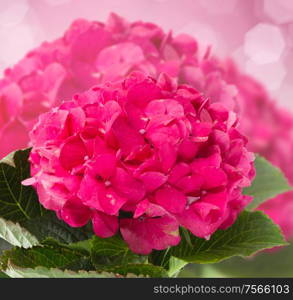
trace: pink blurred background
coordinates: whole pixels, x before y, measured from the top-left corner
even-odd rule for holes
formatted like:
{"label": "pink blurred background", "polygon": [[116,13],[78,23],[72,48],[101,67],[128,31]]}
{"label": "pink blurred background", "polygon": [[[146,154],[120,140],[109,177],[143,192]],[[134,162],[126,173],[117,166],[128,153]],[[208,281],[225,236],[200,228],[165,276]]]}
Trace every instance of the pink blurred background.
{"label": "pink blurred background", "polygon": [[37,46],[44,40],[51,40],[60,36],[73,20],[80,17],[95,20],[105,21],[110,12],[115,12],[132,21],[140,19],[156,23],[166,30],[171,30],[176,33],[183,32],[191,34],[199,40],[204,47],[211,44],[214,53],[223,58],[230,56],[234,58],[244,71],[260,80],[277,100],[279,105],[287,108],[293,112],[293,103],[291,99],[293,92],[293,1],[289,0],[15,0],[11,1],[0,0],[0,38],[1,42],[0,59],[0,75],[6,67],[15,63],[24,56],[27,51]]}

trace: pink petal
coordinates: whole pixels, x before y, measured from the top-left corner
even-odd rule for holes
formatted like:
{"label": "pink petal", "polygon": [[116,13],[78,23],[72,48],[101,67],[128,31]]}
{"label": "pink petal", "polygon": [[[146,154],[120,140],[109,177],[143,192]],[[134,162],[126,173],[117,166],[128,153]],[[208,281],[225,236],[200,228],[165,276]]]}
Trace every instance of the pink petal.
{"label": "pink petal", "polygon": [[142,200],[144,201],[139,202],[137,206],[136,207],[135,212],[133,216],[134,219],[138,218],[145,213],[148,208],[149,208],[150,204],[151,203],[147,200]]}
{"label": "pink petal", "polygon": [[144,172],[140,177],[140,178],[143,182],[147,192],[151,192],[155,190],[165,183],[167,180],[167,176],[159,172]]}
{"label": "pink petal", "polygon": [[61,218],[68,224],[73,227],[80,227],[86,225],[91,217],[91,211],[88,207],[83,205],[79,199],[72,199],[67,201],[61,210],[60,213]]}
{"label": "pink petal", "polygon": [[183,159],[188,160],[193,159],[196,155],[198,152],[200,147],[200,143],[197,143],[188,139],[184,139],[186,140],[183,140],[179,147],[179,154]]}
{"label": "pink petal", "polygon": [[142,182],[139,181],[135,179],[130,175],[123,169],[121,168],[117,168],[115,177],[112,180],[112,184],[114,189],[120,194],[125,197],[130,201],[132,202],[136,202],[143,199],[143,198],[145,194],[145,188]]}
{"label": "pink petal", "polygon": [[142,135],[132,128],[124,118],[120,117],[118,117],[114,122],[112,128],[114,135],[117,140],[120,147],[123,152],[123,153],[128,154],[132,152],[134,148],[140,146],[144,144],[144,139]]}
{"label": "pink petal", "polygon": [[174,165],[176,161],[177,157],[177,152],[175,147],[167,143],[166,143],[162,145],[159,150],[159,158],[161,163],[161,167],[163,172],[168,172]]}
{"label": "pink petal", "polygon": [[191,207],[187,209],[182,213],[176,216],[176,217],[179,222],[181,226],[183,226],[188,229],[196,236],[202,238],[209,239],[212,234],[216,231],[220,224],[221,224],[222,220],[220,219],[216,222],[207,222],[203,220],[202,219],[198,214],[196,210],[193,209],[193,206],[189,206]]}
{"label": "pink petal", "polygon": [[94,231],[96,235],[102,238],[107,238],[112,236],[115,235],[118,229],[118,218],[115,216],[110,216],[101,212],[95,211],[93,213],[92,222]]}
{"label": "pink petal", "polygon": [[104,73],[105,80],[113,80],[125,75],[132,68],[144,60],[144,56],[143,52],[139,46],[133,43],[127,42],[123,43],[119,43],[109,47],[103,49],[99,54],[97,58],[96,65],[98,70]]}
{"label": "pink petal", "polygon": [[186,34],[179,34],[174,38],[173,43],[177,50],[182,53],[186,53],[186,54],[190,55],[194,54],[197,50],[198,46],[196,40],[192,37]]}
{"label": "pink petal", "polygon": [[184,110],[182,106],[178,101],[170,99],[161,99],[157,100],[154,100],[149,103],[145,109],[145,113],[150,119],[157,116],[166,115],[170,117],[172,119],[179,118],[184,116]]}
{"label": "pink petal", "polygon": [[160,189],[156,192],[155,197],[156,202],[167,210],[172,213],[179,213],[183,211],[185,207],[187,200],[185,194],[174,188],[170,187],[167,187]]}
{"label": "pink petal", "polygon": [[84,158],[86,155],[86,149],[84,144],[81,139],[77,136],[73,136],[73,137],[68,138],[62,147],[60,152],[60,156],[59,159],[61,164],[64,168],[69,170],[75,167],[84,163]]}
{"label": "pink petal", "polygon": [[87,164],[89,173],[91,176],[95,176],[99,175],[100,176],[104,179],[108,179],[113,175],[114,175],[116,168],[116,156],[112,154],[102,154],[97,156],[96,156]]}
{"label": "pink petal", "polygon": [[205,168],[202,168],[200,172],[199,173],[202,177],[203,175],[204,181],[203,188],[205,189],[209,189],[222,186],[227,184],[228,179],[226,174],[222,169],[213,167],[209,167]]}
{"label": "pink petal", "polygon": [[22,92],[18,85],[16,83],[12,83],[0,90],[0,102],[1,106],[0,123],[3,127],[3,124],[9,120],[13,120],[16,116],[20,114],[23,103],[23,97]]}
{"label": "pink petal", "polygon": [[112,215],[116,215],[121,207],[126,203],[126,198],[122,197],[115,192],[111,187],[106,187],[105,184],[100,182],[94,178],[86,174],[80,184],[80,189],[77,196],[81,199],[84,204],[90,207],[105,213]]}
{"label": "pink petal", "polygon": [[127,97],[129,101],[134,103],[138,105],[139,106],[144,106],[152,100],[161,98],[161,91],[159,87],[153,82],[152,81],[147,79],[142,82],[137,84],[133,86],[128,90]]}
{"label": "pink petal", "polygon": [[173,184],[175,184],[178,180],[187,175],[191,172],[191,169],[189,165],[185,163],[181,162],[177,164],[176,164],[171,171],[169,176],[168,181]]}
{"label": "pink petal", "polygon": [[97,54],[100,50],[108,45],[111,40],[111,34],[96,24],[93,24],[88,30],[78,35],[72,45],[72,54],[75,60],[79,60],[87,62],[93,62]]}
{"label": "pink petal", "polygon": [[186,193],[197,192],[201,189],[204,182],[203,177],[198,174],[195,174],[191,175],[183,177],[175,183],[175,186],[180,189]]}
{"label": "pink petal", "polygon": [[0,132],[1,141],[0,154],[0,158],[4,157],[13,151],[27,147],[29,140],[27,128],[25,126],[22,122],[16,120],[6,125]]}
{"label": "pink petal", "polygon": [[206,158],[198,158],[192,161],[194,162],[191,163],[191,167],[194,172],[198,172],[202,169],[200,168],[211,167],[215,167],[219,168],[221,164],[222,159],[220,154],[218,153],[216,153],[211,155]]}
{"label": "pink petal", "polygon": [[123,237],[129,246],[132,251],[136,253],[146,255],[150,253],[152,249],[161,250],[165,249],[170,246],[175,246],[180,242],[180,238],[178,230],[178,223],[172,216],[166,215],[158,218],[147,218],[143,220],[135,219],[120,219],[120,227],[121,233]]}

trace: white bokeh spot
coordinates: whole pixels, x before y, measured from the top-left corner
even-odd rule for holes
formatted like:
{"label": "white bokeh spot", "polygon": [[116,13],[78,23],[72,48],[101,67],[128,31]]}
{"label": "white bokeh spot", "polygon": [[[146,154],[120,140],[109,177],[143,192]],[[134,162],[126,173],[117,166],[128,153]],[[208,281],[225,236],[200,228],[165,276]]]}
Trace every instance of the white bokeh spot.
{"label": "white bokeh spot", "polygon": [[251,60],[257,64],[267,64],[276,62],[280,59],[283,52],[285,48],[285,43],[284,38],[281,31],[278,27],[271,24],[263,23],[259,23],[254,27],[247,32],[245,36],[244,47],[244,52],[248,57]]}
{"label": "white bokeh spot", "polygon": [[283,62],[280,61],[276,63],[264,64],[262,65],[256,64],[252,61],[250,60],[246,62],[245,68],[247,73],[262,82],[266,87],[269,91],[274,91],[280,88],[286,75],[286,69],[283,63]]}

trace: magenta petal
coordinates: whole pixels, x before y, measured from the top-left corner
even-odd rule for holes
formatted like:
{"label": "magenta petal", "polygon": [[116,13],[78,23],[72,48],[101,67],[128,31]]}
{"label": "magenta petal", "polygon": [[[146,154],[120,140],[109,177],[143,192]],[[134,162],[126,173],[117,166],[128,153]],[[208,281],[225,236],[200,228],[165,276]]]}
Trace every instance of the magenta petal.
{"label": "magenta petal", "polygon": [[115,235],[118,229],[118,218],[115,216],[110,216],[101,212],[95,211],[93,213],[92,222],[94,231],[96,235],[102,238],[107,238],[112,236]]}
{"label": "magenta petal", "polygon": [[116,156],[112,154],[102,154],[93,158],[91,162],[88,163],[89,170],[89,174],[93,176],[99,175],[100,176],[104,179],[108,179],[109,178],[115,173],[116,167]]}
{"label": "magenta petal", "polygon": [[62,166],[66,169],[71,169],[83,163],[84,162],[84,158],[86,155],[86,149],[84,144],[81,139],[77,136],[73,136],[73,137],[67,139],[65,143],[61,149],[59,159]]}
{"label": "magenta petal", "polygon": [[3,128],[0,131],[1,142],[0,153],[0,157],[3,157],[9,153],[16,150],[25,147],[23,146],[28,144],[29,140],[28,134],[26,130],[26,126],[16,119],[12,122],[8,124]]}
{"label": "magenta petal", "polygon": [[108,132],[117,118],[121,114],[122,110],[119,104],[115,101],[109,101],[105,103],[103,111],[103,122],[104,122],[106,126],[105,127],[106,132]]}
{"label": "magenta petal", "polygon": [[37,184],[36,187],[36,189],[40,203],[47,209],[58,211],[58,210],[62,209],[62,208],[65,203],[67,199],[63,197],[55,197],[49,194],[42,184]]}
{"label": "magenta petal", "polygon": [[193,175],[182,177],[179,181],[175,183],[175,186],[180,189],[186,193],[195,192],[199,191],[202,187],[204,181],[202,177],[198,174],[193,174]]}
{"label": "magenta petal", "polygon": [[88,175],[85,175],[80,185],[80,189],[77,195],[82,199],[84,204],[90,207],[108,214],[112,215],[116,215],[121,207],[126,203],[126,199],[117,194],[111,187],[106,188],[105,184],[100,182],[94,178]]}
{"label": "magenta petal", "polygon": [[152,249],[161,250],[165,249],[168,247],[177,245],[180,241],[180,236],[178,230],[178,224],[174,217],[167,215],[161,217],[157,218],[147,218],[143,220],[135,219],[121,219],[120,223],[120,227],[121,233],[123,237],[129,246],[132,251],[136,253],[146,255],[150,253]]}
{"label": "magenta petal", "polygon": [[150,202],[148,200],[144,200],[140,202],[139,203],[136,208],[134,213],[133,218],[135,218],[135,219],[140,217],[140,216],[144,214],[149,207],[150,206]]}
{"label": "magenta petal", "polygon": [[209,167],[205,168],[202,168],[200,172],[199,173],[202,177],[203,175],[204,181],[203,188],[208,189],[209,189],[222,186],[227,184],[227,176],[225,172],[222,169],[213,167]]}
{"label": "magenta petal", "polygon": [[160,189],[156,192],[155,197],[156,202],[167,210],[172,213],[179,213],[183,211],[185,207],[187,199],[186,198],[185,194],[174,188],[170,187],[166,187],[161,189]]}
{"label": "magenta petal", "polygon": [[222,220],[218,220],[218,222],[214,222],[214,223],[204,221],[198,214],[197,212],[193,210],[192,205],[190,208],[185,210],[182,214],[178,215],[176,215],[176,217],[180,224],[188,229],[196,236],[202,238],[209,239],[212,234],[213,234],[220,224],[221,224]]}
{"label": "magenta petal", "polygon": [[91,211],[88,207],[83,205],[79,199],[72,199],[67,201],[61,210],[60,213],[61,218],[68,224],[73,227],[80,227],[86,225],[89,220],[91,217]]}
{"label": "magenta petal", "polygon": [[177,157],[177,153],[175,147],[169,144],[166,143],[162,145],[159,150],[159,156],[161,163],[161,167],[163,171],[164,172],[168,172],[174,165],[176,161]]}
{"label": "magenta petal", "polygon": [[171,171],[169,177],[168,181],[172,184],[175,184],[178,180],[187,175],[191,172],[191,169],[189,165],[185,163],[181,162],[177,164],[176,164]]}
{"label": "magenta petal", "polygon": [[138,105],[139,106],[143,106],[145,105],[152,100],[161,98],[161,91],[159,87],[153,82],[150,80],[146,80],[142,82],[137,84],[136,84],[129,89],[127,96],[130,102],[132,102]]}
{"label": "magenta petal", "polygon": [[201,168],[210,167],[215,167],[219,168],[221,163],[221,156],[219,153],[215,153],[206,158],[198,158],[194,160],[191,164],[191,167],[194,172],[200,172]]}
{"label": "magenta petal", "polygon": [[167,176],[162,173],[158,172],[153,172],[149,171],[151,172],[146,172],[141,175],[140,178],[143,182],[147,192],[151,192],[155,190],[165,183],[167,180]]}
{"label": "magenta petal", "polygon": [[123,169],[121,168],[117,168],[115,177],[112,180],[113,188],[122,195],[128,198],[129,202],[130,201],[136,202],[144,198],[145,193],[145,188],[142,182],[139,181],[135,179],[130,175]]}
{"label": "magenta petal", "polygon": [[67,134],[65,128],[67,117],[68,119],[69,112],[65,110],[60,110],[56,112],[54,111],[50,112],[40,115],[39,121],[33,129],[30,134],[31,141],[35,146],[42,145],[49,141],[53,140],[57,140]]}
{"label": "magenta petal", "polygon": [[116,138],[121,149],[125,154],[130,154],[133,150],[134,148],[139,146],[144,145],[144,139],[142,135],[132,128],[124,118],[120,117],[118,117],[114,122],[112,128],[115,138]]}
{"label": "magenta petal", "polygon": [[179,154],[182,158],[186,160],[190,160],[194,158],[199,150],[200,144],[190,140],[191,139],[184,139],[180,145],[179,150]]}
{"label": "magenta petal", "polygon": [[144,55],[141,48],[135,44],[128,42],[120,43],[103,49],[99,54],[97,59],[96,64],[98,70],[104,73],[105,80],[111,80],[119,78],[121,76],[125,76],[128,71],[144,60]]}
{"label": "magenta petal", "polygon": [[228,195],[226,191],[225,190],[220,192],[214,193],[210,193],[203,196],[201,201],[207,203],[217,206],[219,209],[220,214],[223,215],[226,209],[228,200]]}
{"label": "magenta petal", "polygon": [[22,92],[19,86],[15,83],[12,83],[0,90],[0,102],[1,108],[0,119],[0,123],[1,127],[9,120],[14,120],[17,115],[19,114],[23,104],[23,97]]}

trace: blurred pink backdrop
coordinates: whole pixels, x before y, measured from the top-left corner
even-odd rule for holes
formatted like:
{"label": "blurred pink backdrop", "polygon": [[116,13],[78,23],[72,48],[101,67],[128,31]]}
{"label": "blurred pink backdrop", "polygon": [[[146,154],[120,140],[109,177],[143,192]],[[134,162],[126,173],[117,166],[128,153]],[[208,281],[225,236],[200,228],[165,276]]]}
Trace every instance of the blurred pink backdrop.
{"label": "blurred pink backdrop", "polygon": [[11,1],[0,0],[0,38],[1,42],[0,59],[0,75],[6,67],[14,64],[25,55],[27,51],[37,46],[44,40],[51,40],[60,36],[73,20],[77,18],[105,21],[110,12],[115,12],[132,21],[141,19],[145,21],[155,22],[166,30],[171,30],[176,33],[183,32],[189,33],[199,40],[202,46],[212,45],[213,52],[223,58],[231,56],[235,59],[242,69],[260,80],[277,100],[280,106],[286,107],[293,112],[293,103],[291,99],[293,92],[293,1],[289,0],[15,0]]}

